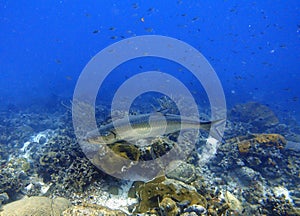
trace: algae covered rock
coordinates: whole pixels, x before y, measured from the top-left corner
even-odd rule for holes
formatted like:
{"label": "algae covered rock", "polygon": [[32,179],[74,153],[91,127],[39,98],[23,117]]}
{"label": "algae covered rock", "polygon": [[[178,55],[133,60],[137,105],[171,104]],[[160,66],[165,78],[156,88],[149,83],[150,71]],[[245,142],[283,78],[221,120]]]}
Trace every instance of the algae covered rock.
{"label": "algae covered rock", "polygon": [[42,197],[34,196],[35,197],[26,198],[4,205],[2,210],[0,213],[1,216],[26,216],[30,215],[39,216],[60,216],[63,211],[71,206],[71,204],[67,199],[59,197],[52,199],[46,197]]}
{"label": "algae covered rock", "polygon": [[216,172],[220,172],[220,169],[232,170],[246,165],[253,169],[257,171],[258,168],[267,167],[275,167],[278,163],[282,163],[282,152],[283,154],[287,142],[283,136],[279,134],[248,134],[244,136],[238,136],[231,139],[226,140],[226,142],[219,147],[215,160],[211,161],[212,167]]}
{"label": "algae covered rock", "polygon": [[[172,212],[176,212],[178,210],[173,206],[174,202],[179,203],[185,202],[189,205],[201,205],[206,209],[207,205],[206,198],[199,194],[194,187],[173,179],[168,179],[163,176],[162,177],[158,177],[151,181],[143,184],[138,187],[137,191],[138,197],[140,201],[134,212],[135,213],[151,213],[158,214],[157,209],[168,212],[168,211]],[[168,206],[167,209],[161,209],[163,206]],[[166,202],[170,204],[166,205]]]}
{"label": "algae covered rock", "polygon": [[285,146],[287,142],[284,137],[279,134],[250,134],[250,135],[242,137],[238,137],[234,138],[237,142],[238,144],[238,148],[240,153],[247,153],[252,149],[250,148],[255,149],[256,147],[256,145],[258,145],[262,147],[275,147],[278,149],[283,149]]}
{"label": "algae covered rock", "polygon": [[226,143],[219,149],[222,150],[225,148],[234,149],[227,153],[232,157],[225,157],[230,159],[232,161],[225,163],[230,166],[225,169],[232,170],[245,165],[251,168],[256,171],[260,172],[263,177],[269,177],[276,178],[282,176],[283,170],[278,168],[281,167],[286,166],[285,163],[286,163],[283,159],[283,153],[287,142],[283,136],[279,134],[249,134],[245,136],[239,136],[226,141]]}
{"label": "algae covered rock", "polygon": [[166,197],[159,203],[159,207],[160,209],[164,216],[165,215],[172,216],[176,216],[179,212],[179,210],[177,206],[175,201],[172,199],[168,197]]}
{"label": "algae covered rock", "polygon": [[135,145],[125,145],[121,143],[115,143],[108,146],[113,150],[113,152],[126,159],[132,160],[135,161],[139,160],[140,154],[139,150],[138,149]]}

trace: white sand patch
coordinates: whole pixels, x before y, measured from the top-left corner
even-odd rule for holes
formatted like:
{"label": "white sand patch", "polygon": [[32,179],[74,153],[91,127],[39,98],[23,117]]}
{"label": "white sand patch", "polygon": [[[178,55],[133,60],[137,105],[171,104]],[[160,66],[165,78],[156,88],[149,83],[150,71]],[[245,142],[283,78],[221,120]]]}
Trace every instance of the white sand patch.
{"label": "white sand patch", "polygon": [[279,197],[284,196],[286,200],[287,200],[292,203],[293,203],[293,201],[291,197],[290,196],[290,192],[288,191],[289,190],[281,186],[277,186],[279,187],[275,187],[274,186],[273,191],[276,197]]}
{"label": "white sand patch", "polygon": [[214,157],[217,151],[219,145],[219,141],[216,139],[212,137],[208,137],[207,141],[205,146],[203,147],[202,152],[199,159],[199,164],[200,166],[207,163],[208,162]]}
{"label": "white sand patch", "polygon": [[94,197],[91,199],[85,196],[85,198],[79,198],[78,196],[78,199],[85,200],[85,202],[93,203],[102,206],[107,207],[114,210],[121,210],[128,213],[128,206],[132,205],[136,203],[137,203],[137,199],[128,197],[128,192],[133,182],[128,181],[124,181],[120,187],[119,185],[119,194],[117,195],[110,194],[108,191],[109,183],[104,181],[100,181],[102,182],[96,182],[90,187],[88,192],[89,196],[90,197]]}

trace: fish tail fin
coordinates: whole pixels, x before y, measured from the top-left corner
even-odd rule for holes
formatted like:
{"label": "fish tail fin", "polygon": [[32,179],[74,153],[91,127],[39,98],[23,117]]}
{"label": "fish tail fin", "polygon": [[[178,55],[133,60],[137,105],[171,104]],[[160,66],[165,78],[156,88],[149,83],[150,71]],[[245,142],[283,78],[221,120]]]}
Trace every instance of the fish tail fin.
{"label": "fish tail fin", "polygon": [[225,140],[223,137],[223,133],[226,122],[226,121],[225,117],[224,119],[214,120],[216,121],[211,121],[211,126],[209,131],[209,135],[214,138],[222,142],[222,143],[226,141]]}

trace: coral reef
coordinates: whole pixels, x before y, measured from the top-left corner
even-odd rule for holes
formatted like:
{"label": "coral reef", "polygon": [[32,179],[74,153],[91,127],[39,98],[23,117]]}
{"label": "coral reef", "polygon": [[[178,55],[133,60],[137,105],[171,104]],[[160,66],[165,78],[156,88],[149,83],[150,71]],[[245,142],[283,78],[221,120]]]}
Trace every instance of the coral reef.
{"label": "coral reef", "polygon": [[286,144],[286,140],[281,135],[277,134],[250,134],[246,136],[241,136],[237,137],[227,140],[225,144],[220,147],[218,152],[219,156],[225,153],[233,156],[221,158],[219,159],[223,160],[227,160],[226,164],[221,163],[225,166],[226,170],[230,168],[235,168],[240,167],[245,165],[257,171],[262,172],[263,176],[270,176],[277,177],[282,174],[282,170],[280,170],[278,166],[283,165],[282,157],[282,153],[284,148]]}
{"label": "coral reef", "polygon": [[[234,187],[240,188],[240,190],[233,191],[237,195],[250,204],[245,208],[247,212],[259,211],[264,212],[268,215],[280,215],[275,210],[270,212],[271,208],[265,209],[266,203],[261,200],[266,200],[271,201],[266,197],[266,193],[272,194],[273,193],[270,189],[270,185],[280,185],[284,184],[292,190],[300,179],[297,175],[299,172],[299,167],[297,164],[297,152],[291,153],[289,149],[286,149],[286,139],[282,136],[278,134],[249,134],[245,136],[239,136],[228,140],[223,144],[219,148],[215,159],[208,164],[209,170],[213,172],[223,180],[226,185],[229,183]],[[290,203],[287,201],[277,203],[279,207],[285,210],[280,213],[287,212],[293,212],[298,210]],[[297,201],[297,196],[293,198]]]}
{"label": "coral reef", "polygon": [[285,146],[287,142],[284,137],[279,134],[249,134],[248,136],[238,137],[234,137],[236,138],[226,141],[230,143],[235,142],[239,143],[238,144],[238,148],[240,153],[249,153],[250,150],[258,148],[257,145],[261,146],[264,145],[263,148],[266,147],[275,147],[279,149],[283,149]]}
{"label": "coral reef", "polygon": [[294,208],[292,204],[286,200],[285,199],[284,197],[277,198],[271,195],[272,194],[267,194],[266,199],[265,197],[262,201],[262,205],[265,207],[260,210],[261,214],[270,215],[280,216],[283,215],[289,215],[296,216],[300,215],[300,209]]}
{"label": "coral reef", "polygon": [[279,122],[278,118],[270,108],[257,102],[250,102],[243,104],[239,104],[233,107],[231,111],[230,110],[229,118],[233,121],[245,123],[248,123],[251,128],[251,132],[260,132],[265,131],[265,130],[278,124]]}
{"label": "coral reef", "polygon": [[1,167],[0,172],[0,193],[7,193],[11,200],[13,200],[17,199],[18,195],[24,188],[24,186],[28,183],[30,172],[32,175],[32,170],[30,170],[30,164],[27,159],[23,158],[11,158],[6,164]]}
{"label": "coral reef", "polygon": [[[178,212],[178,209],[174,207],[175,202],[181,202],[185,201],[191,205],[200,205],[206,208],[207,206],[207,202],[205,198],[197,192],[195,188],[189,185],[187,185],[182,182],[176,180],[170,179],[165,178],[167,177],[162,176],[144,184],[140,185],[137,191],[138,197],[140,201],[134,212],[137,213],[148,213],[146,212],[155,213],[159,213],[159,211],[168,212]],[[166,205],[167,209],[161,209]],[[168,205],[165,203],[168,202]]]}
{"label": "coral reef", "polygon": [[[97,215],[101,214],[116,215],[223,215],[299,215],[300,201],[299,185],[300,177],[300,152],[298,135],[300,130],[294,121],[279,123],[277,118],[267,106],[252,102],[235,106],[230,113],[230,118],[227,124],[224,142],[217,148],[215,157],[206,159],[200,154],[207,141],[207,134],[201,133],[193,152],[184,161],[177,159],[170,162],[164,176],[158,177],[148,182],[133,182],[115,179],[99,171],[82,152],[73,133],[71,117],[69,112],[52,115],[43,115],[18,113],[7,115],[0,114],[0,203],[4,209],[17,204],[13,201],[18,200],[24,202],[29,198],[21,199],[25,195],[34,197],[28,199],[36,200],[35,196],[46,196],[39,199],[45,203],[44,207],[39,206],[38,200],[35,207],[37,211],[44,211],[47,204],[54,197],[65,197],[74,205],[60,213],[64,215]],[[173,134],[167,137],[158,137],[147,145],[126,145],[126,143],[117,143],[109,145],[110,149],[121,158],[132,162],[153,160],[167,153],[176,143],[177,134]],[[107,116],[101,113],[108,109],[104,107],[96,107],[96,115],[104,121]],[[114,166],[114,161],[107,165]],[[0,211],[1,216],[5,211]],[[23,203],[24,207],[28,205]]]}

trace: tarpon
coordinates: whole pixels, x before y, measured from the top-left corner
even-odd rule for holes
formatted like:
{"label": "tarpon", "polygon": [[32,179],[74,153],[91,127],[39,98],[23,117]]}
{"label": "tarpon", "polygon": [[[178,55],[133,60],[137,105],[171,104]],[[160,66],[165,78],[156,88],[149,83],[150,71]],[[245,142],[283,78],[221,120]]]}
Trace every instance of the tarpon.
{"label": "tarpon", "polygon": [[160,114],[162,113],[155,114],[151,114],[131,115],[126,118],[119,119],[107,124],[102,126],[98,129],[94,131],[87,133],[85,139],[88,143],[93,144],[110,144],[118,142],[125,141],[153,138],[158,136],[170,134],[181,131],[181,130],[202,129],[209,131],[212,126],[216,129],[214,133],[218,135],[217,126],[225,120],[208,121],[204,121],[204,122],[190,118],[172,114]]}

